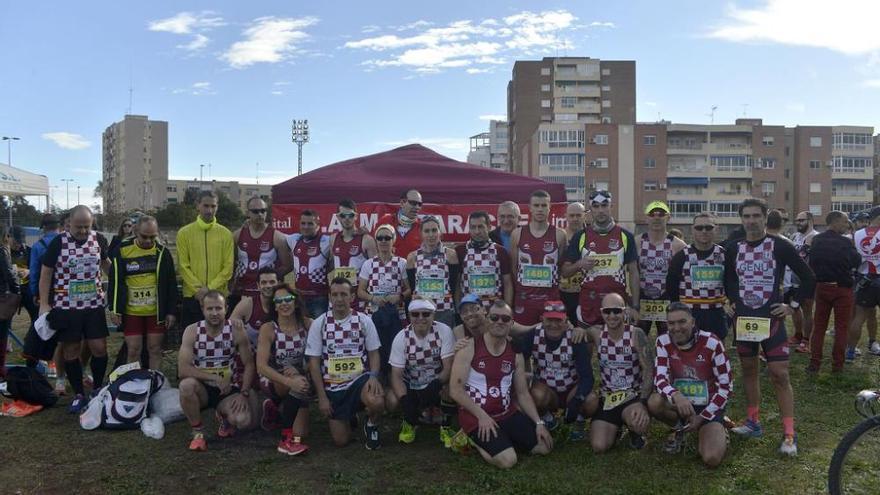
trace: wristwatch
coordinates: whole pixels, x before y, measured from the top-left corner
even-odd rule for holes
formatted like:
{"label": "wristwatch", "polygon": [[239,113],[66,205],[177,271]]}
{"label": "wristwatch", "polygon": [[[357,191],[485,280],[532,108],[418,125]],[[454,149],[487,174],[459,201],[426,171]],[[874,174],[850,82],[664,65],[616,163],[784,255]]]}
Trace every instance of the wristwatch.
{"label": "wristwatch", "polygon": [[537,426],[545,426],[545,421],[541,420],[538,420],[536,423]]}
{"label": "wristwatch", "polygon": [[797,309],[800,307],[800,303],[799,303],[796,301],[792,300],[789,304],[789,306],[793,309]]}

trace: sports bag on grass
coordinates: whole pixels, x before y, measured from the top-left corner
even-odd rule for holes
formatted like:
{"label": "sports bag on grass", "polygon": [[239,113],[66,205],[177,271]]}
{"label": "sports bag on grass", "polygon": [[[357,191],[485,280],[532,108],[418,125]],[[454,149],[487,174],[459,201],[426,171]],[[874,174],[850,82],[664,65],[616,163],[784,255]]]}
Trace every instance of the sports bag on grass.
{"label": "sports bag on grass", "polygon": [[47,407],[53,406],[57,402],[58,397],[54,392],[53,388],[42,374],[34,369],[22,366],[17,366],[8,368],[6,377],[7,387],[7,392],[10,397],[30,403]]}

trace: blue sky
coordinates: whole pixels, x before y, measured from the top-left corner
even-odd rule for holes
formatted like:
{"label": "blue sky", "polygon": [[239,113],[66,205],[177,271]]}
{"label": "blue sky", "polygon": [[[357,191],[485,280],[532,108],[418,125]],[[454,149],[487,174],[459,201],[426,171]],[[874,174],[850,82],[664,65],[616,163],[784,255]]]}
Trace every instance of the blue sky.
{"label": "blue sky", "polygon": [[[637,61],[638,120],[707,123],[710,106],[717,105],[715,123],[728,122],[745,114],[771,124],[880,125],[880,29],[880,2],[844,0],[834,2],[783,0],[726,3],[690,1],[571,2],[353,2],[168,2],[0,2],[0,39],[3,73],[0,79],[0,135],[21,137],[13,146],[12,165],[48,175],[52,185],[63,186],[63,177],[82,187],[83,203],[100,177],[102,130],[127,112],[130,85],[134,87],[132,112],[169,122],[170,174],[178,178],[198,177],[200,163],[210,163],[214,179],[255,180],[258,161],[262,183],[278,182],[295,174],[296,148],[290,141],[290,118],[309,118],[313,138],[304,150],[305,170],[416,141],[462,161],[467,153],[467,137],[484,130],[490,117],[505,115],[506,87],[514,60],[563,55]],[[64,206],[63,187],[55,200]],[[0,162],[6,162],[6,149],[0,149]]]}

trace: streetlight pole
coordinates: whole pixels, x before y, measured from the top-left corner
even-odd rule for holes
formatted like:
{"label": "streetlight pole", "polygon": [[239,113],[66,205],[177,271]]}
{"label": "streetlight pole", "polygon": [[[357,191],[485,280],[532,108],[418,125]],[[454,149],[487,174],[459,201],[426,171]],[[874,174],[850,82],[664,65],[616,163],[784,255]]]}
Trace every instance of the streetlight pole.
{"label": "streetlight pole", "polygon": [[303,120],[292,120],[292,140],[298,147],[298,176],[302,174],[302,148],[309,140],[309,130],[308,119]]}
{"label": "streetlight pole", "polygon": [[77,204],[81,204],[80,197],[80,185],[77,185]]}
{"label": "streetlight pole", "polygon": [[7,136],[3,136],[2,139],[3,141],[7,141],[8,154],[7,159],[7,165],[11,167],[12,166],[11,155],[11,149],[12,141],[16,141],[21,139],[19,137]]}
{"label": "streetlight pole", "polygon": [[62,181],[66,183],[66,209],[70,210],[69,201],[69,184],[74,180],[72,179],[59,179]]}

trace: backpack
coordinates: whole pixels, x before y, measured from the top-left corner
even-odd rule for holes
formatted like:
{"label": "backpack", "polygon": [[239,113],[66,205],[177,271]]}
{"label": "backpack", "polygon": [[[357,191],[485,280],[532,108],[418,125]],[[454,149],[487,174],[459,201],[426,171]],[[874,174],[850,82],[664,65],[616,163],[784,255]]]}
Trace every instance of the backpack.
{"label": "backpack", "polygon": [[141,420],[149,416],[149,397],[164,385],[166,379],[162,373],[158,371],[145,369],[132,369],[119,376],[101,391],[100,396],[103,401],[101,411],[101,426],[110,429],[137,429]]}
{"label": "backpack", "polygon": [[49,407],[53,405],[58,401],[58,397],[54,392],[53,388],[46,379],[46,378],[33,368],[21,366],[8,368],[6,376],[7,388],[7,392],[10,397],[14,399],[22,400],[29,403]]}

